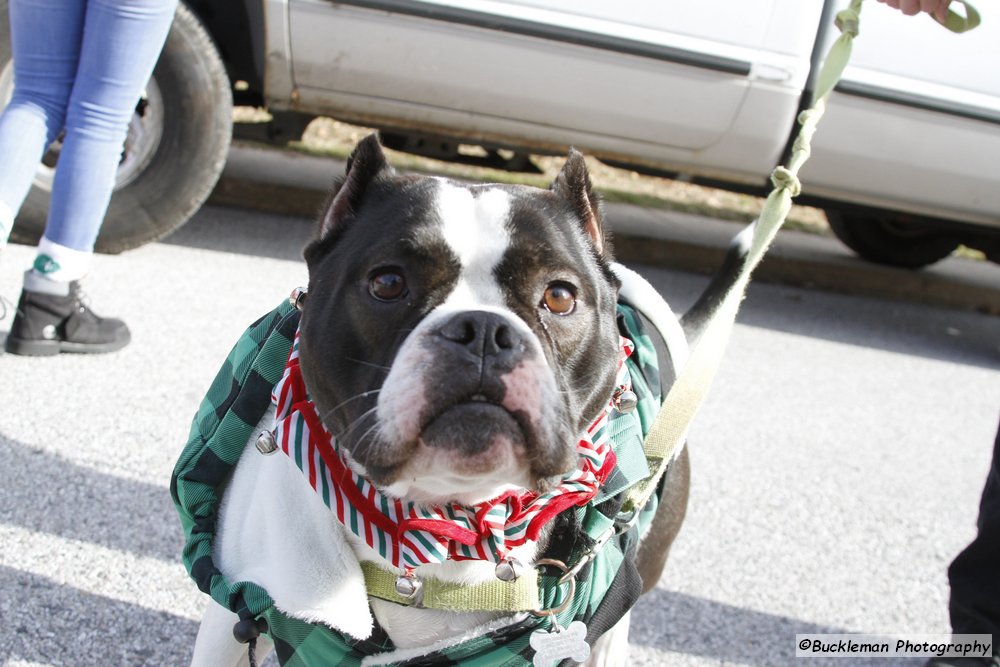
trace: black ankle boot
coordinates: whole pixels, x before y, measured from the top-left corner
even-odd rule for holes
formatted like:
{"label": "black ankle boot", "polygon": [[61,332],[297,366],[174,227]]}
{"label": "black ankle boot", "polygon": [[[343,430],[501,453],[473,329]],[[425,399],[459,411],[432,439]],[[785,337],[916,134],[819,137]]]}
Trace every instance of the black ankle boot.
{"label": "black ankle boot", "polygon": [[119,350],[130,342],[130,333],[125,323],[118,319],[98,317],[85,302],[79,281],[62,283],[26,275],[25,282],[6,343],[7,352],[20,355],[39,356],[55,355],[61,352],[84,353],[103,353]]}

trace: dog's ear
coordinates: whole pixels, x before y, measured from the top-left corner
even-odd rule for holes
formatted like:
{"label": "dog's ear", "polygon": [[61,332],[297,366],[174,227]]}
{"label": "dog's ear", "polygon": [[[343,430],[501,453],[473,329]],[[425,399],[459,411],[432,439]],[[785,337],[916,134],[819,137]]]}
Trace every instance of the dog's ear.
{"label": "dog's ear", "polygon": [[318,238],[322,240],[328,237],[341,223],[354,215],[367,189],[373,182],[382,177],[391,176],[394,172],[388,163],[382,150],[377,134],[373,133],[359,142],[348,159],[344,177],[335,184],[331,196],[324,207],[319,226]]}
{"label": "dog's ear", "polygon": [[552,184],[550,189],[570,203],[581,223],[583,230],[592,241],[599,255],[604,253],[605,241],[599,196],[593,191],[587,167],[583,155],[575,149],[571,148],[564,166]]}

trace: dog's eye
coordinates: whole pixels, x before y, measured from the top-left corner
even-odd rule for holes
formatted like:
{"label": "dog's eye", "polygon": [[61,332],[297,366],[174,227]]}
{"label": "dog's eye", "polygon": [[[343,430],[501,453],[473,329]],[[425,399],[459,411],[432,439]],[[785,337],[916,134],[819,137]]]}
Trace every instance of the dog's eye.
{"label": "dog's eye", "polygon": [[405,296],[407,292],[405,279],[401,274],[391,270],[387,270],[373,275],[370,279],[369,284],[369,292],[375,298],[382,301],[395,301]]}
{"label": "dog's eye", "polygon": [[542,301],[541,306],[552,313],[560,315],[567,315],[571,313],[575,310],[576,302],[576,296],[572,287],[564,283],[554,283],[545,290]]}

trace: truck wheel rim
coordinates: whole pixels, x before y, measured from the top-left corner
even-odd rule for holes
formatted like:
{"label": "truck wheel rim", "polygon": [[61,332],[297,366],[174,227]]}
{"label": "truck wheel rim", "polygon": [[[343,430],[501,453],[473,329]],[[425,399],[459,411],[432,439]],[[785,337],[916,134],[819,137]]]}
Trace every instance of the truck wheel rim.
{"label": "truck wheel rim", "polygon": [[[154,77],[149,81],[130,121],[122,157],[116,173],[115,190],[119,189],[134,181],[149,165],[156,153],[163,135],[164,110],[163,97]],[[57,139],[49,149],[39,166],[34,179],[34,186],[46,192],[51,192],[55,169],[62,140]],[[13,90],[13,61],[8,61],[0,72],[0,110],[6,107],[10,100]]]}

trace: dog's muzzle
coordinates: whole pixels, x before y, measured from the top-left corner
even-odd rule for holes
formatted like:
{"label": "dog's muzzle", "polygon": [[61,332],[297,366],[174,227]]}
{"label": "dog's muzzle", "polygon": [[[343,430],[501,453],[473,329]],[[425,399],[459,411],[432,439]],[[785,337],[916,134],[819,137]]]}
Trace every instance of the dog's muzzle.
{"label": "dog's muzzle", "polygon": [[492,449],[505,446],[520,450],[528,445],[526,432],[531,430],[530,418],[514,400],[507,400],[509,390],[505,380],[525,357],[526,344],[521,333],[515,330],[507,318],[495,313],[476,311],[455,314],[437,328],[427,342],[444,376],[441,383],[427,387],[431,400],[421,425],[420,441],[427,447],[450,450],[468,462],[488,456]]}
{"label": "dog's muzzle", "polygon": [[456,479],[466,476],[475,478],[508,476],[506,481],[531,487],[540,479],[558,475],[573,465],[572,431],[567,431],[565,412],[556,380],[534,335],[523,322],[501,312],[478,310],[447,313],[421,324],[402,348],[381,390],[378,409],[383,444],[402,460],[399,478],[418,477],[430,468]]}

